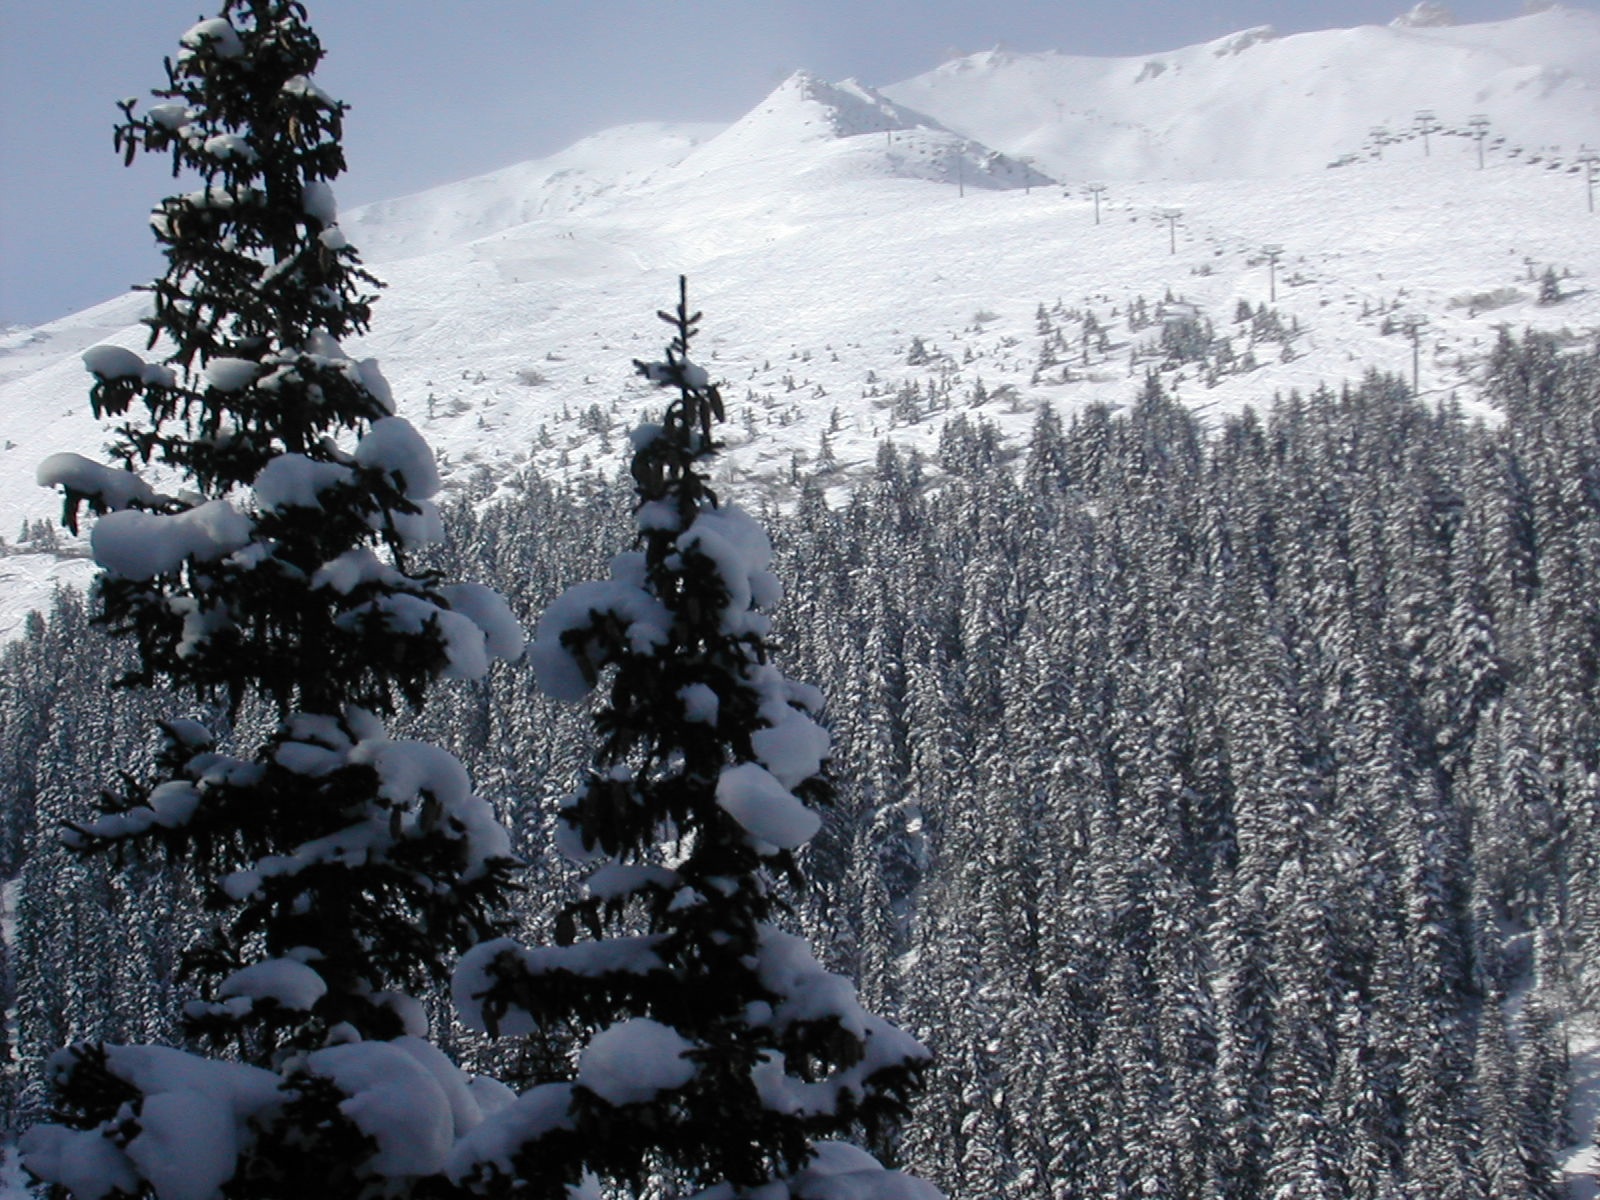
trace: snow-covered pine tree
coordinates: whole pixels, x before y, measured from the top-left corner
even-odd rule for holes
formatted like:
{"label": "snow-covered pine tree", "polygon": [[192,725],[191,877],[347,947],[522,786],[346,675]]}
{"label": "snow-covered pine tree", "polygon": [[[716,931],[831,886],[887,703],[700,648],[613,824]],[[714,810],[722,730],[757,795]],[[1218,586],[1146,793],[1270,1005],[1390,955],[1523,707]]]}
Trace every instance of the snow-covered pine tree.
{"label": "snow-covered pine tree", "polygon": [[[140,665],[124,683],[163,681],[279,722],[258,746],[185,716],[164,722],[153,781],[131,779],[66,836],[80,853],[164,853],[173,870],[190,870],[211,914],[209,931],[187,956],[201,993],[182,1013],[188,1033],[220,1057],[160,1046],[72,1045],[52,1061],[58,1123],[36,1126],[22,1139],[27,1169],[77,1195],[215,1196],[401,1194],[408,1180],[438,1172],[454,1140],[482,1115],[463,1077],[426,1038],[428,1021],[408,991],[448,975],[451,954],[498,930],[512,862],[507,836],[457,760],[439,747],[390,738],[381,719],[402,700],[416,707],[433,679],[482,676],[491,657],[520,655],[522,631],[496,593],[408,567],[410,553],[441,537],[434,458],[420,434],[397,415],[376,363],[350,358],[339,339],[365,331],[375,285],[339,228],[329,182],[343,171],[342,112],[310,79],[324,51],[294,0],[228,0],[220,15],[190,28],[151,107],[125,102],[115,141],[127,153],[171,153],[175,175],[197,174],[198,187],[163,200],[151,222],[169,263],[146,321],[161,363],[117,346],[87,352],[95,414],[117,419],[116,468],[60,453],[40,466],[39,482],[65,490],[65,522],[74,528],[82,505],[100,515],[92,530],[98,621],[136,640]],[[137,473],[148,466],[171,495]]]}
{"label": "snow-covered pine tree", "polygon": [[448,1170],[466,1195],[559,1198],[590,1180],[635,1196],[932,1199],[937,1190],[838,1138],[884,1135],[899,1120],[928,1060],[918,1042],[863,1009],[851,984],[821,967],[803,939],[783,929],[779,877],[799,882],[796,853],[817,831],[830,796],[828,735],[815,719],[824,701],[816,689],[790,681],[769,659],[767,615],[780,596],[766,533],[749,515],[717,501],[704,472],[724,410],[717,389],[689,354],[700,315],[689,312],[681,281],[678,309],[661,315],[675,331],[664,361],[636,364],[644,377],[674,393],[661,424],[644,424],[633,435],[638,550],[614,558],[611,579],[571,587],[544,612],[530,653],[543,691],[578,702],[608,673],[608,696],[593,718],[600,742],[591,771],[561,811],[565,850],[590,866],[582,897],[563,907],[551,946],[524,947],[508,939],[482,944],[464,956],[453,989],[467,1021],[495,1035],[540,1038],[565,1064],[462,1140]]}

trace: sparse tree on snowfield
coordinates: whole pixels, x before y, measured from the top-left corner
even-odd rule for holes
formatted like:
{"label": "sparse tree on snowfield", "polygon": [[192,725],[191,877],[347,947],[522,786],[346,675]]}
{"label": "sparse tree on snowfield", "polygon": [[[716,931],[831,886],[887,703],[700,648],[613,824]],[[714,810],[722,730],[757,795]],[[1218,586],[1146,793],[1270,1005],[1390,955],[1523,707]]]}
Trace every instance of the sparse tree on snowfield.
{"label": "sparse tree on snowfield", "polygon": [[633,436],[639,550],[614,558],[611,579],[571,587],[545,611],[531,652],[541,687],[552,696],[578,702],[608,673],[608,697],[594,716],[600,743],[592,769],[561,812],[567,852],[590,865],[583,897],[564,906],[552,945],[527,948],[509,940],[481,944],[462,960],[453,988],[467,1020],[491,1033],[574,1047],[569,1068],[536,1085],[461,1141],[448,1172],[467,1195],[559,1198],[588,1179],[630,1194],[811,1200],[832,1196],[928,1200],[938,1192],[838,1138],[884,1134],[899,1119],[928,1059],[918,1042],[863,1009],[851,984],[821,968],[804,940],[778,926],[785,909],[775,881],[798,878],[795,852],[816,833],[831,795],[828,735],[815,720],[823,701],[816,689],[791,682],[769,659],[767,610],[780,598],[767,535],[747,514],[717,502],[704,471],[723,412],[718,391],[688,355],[698,318],[680,298],[665,361],[637,365],[647,378],[674,393],[661,425],[642,425]]}
{"label": "sparse tree on snowfield", "polygon": [[[214,917],[187,959],[200,991],[182,1013],[189,1033],[227,1056],[212,1059],[162,1046],[72,1045],[51,1062],[59,1123],[37,1126],[22,1139],[27,1169],[77,1195],[187,1195],[392,1194],[441,1169],[453,1141],[482,1115],[463,1077],[429,1041],[421,1006],[406,991],[447,975],[450,955],[497,931],[512,861],[506,835],[456,759],[437,746],[391,739],[381,719],[401,700],[417,706],[433,679],[479,677],[492,657],[520,654],[522,631],[495,593],[409,569],[408,555],[441,536],[432,451],[394,408],[377,365],[349,357],[339,340],[366,329],[374,285],[339,228],[329,182],[342,171],[341,105],[310,80],[323,50],[294,0],[228,0],[221,14],[188,30],[151,107],[126,102],[115,138],[130,162],[140,150],[171,155],[175,173],[199,176],[194,189],[164,199],[151,220],[169,268],[151,287],[150,343],[162,362],[110,345],[87,352],[95,414],[117,419],[116,468],[62,453],[40,466],[40,483],[64,489],[66,524],[92,509],[98,621],[136,640],[140,666],[125,683],[169,682],[230,704],[262,700],[280,720],[262,746],[235,751],[195,719],[167,720],[154,781],[126,780],[97,817],[69,827],[68,843],[81,853],[163,852],[195,873]],[[149,466],[172,495],[138,474]]]}

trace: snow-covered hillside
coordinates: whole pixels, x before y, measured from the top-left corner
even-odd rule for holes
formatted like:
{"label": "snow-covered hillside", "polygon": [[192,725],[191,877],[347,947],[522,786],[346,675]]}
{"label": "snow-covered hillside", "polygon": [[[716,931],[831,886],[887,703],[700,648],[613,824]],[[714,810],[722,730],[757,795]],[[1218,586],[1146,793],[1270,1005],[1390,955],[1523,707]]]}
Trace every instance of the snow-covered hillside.
{"label": "snow-covered hillside", "polygon": [[1266,26],[1169,53],[1112,59],[995,51],[956,60],[884,91],[888,96],[1009,153],[1033,155],[1045,171],[1062,178],[1142,179],[1156,177],[1200,180],[1313,171],[1351,155],[1378,153],[1376,129],[1393,139],[1419,140],[1418,112],[1430,112],[1440,131],[1431,149],[1457,156],[1472,152],[1470,117],[1489,117],[1487,136],[1504,150],[1523,146],[1527,152],[1600,143],[1600,15],[1560,6],[1512,20],[1461,26],[1394,24],[1278,37]]}
{"label": "snow-covered hillside", "polygon": [[[1600,230],[1571,148],[1600,141],[1600,15],[1559,9],[1485,26],[1370,28],[1273,39],[1258,32],[1135,61],[983,54],[881,91],[796,74],[732,127],[637,125],[596,135],[554,157],[346,214],[345,229],[388,285],[360,354],[377,356],[404,411],[441,452],[453,486],[530,465],[555,473],[614,472],[622,462],[622,436],[654,398],[631,379],[631,358],[656,351],[661,335],[653,316],[685,272],[706,319],[703,348],[732,405],[726,473],[781,495],[802,472],[842,485],[870,464],[883,437],[935,452],[943,421],[965,412],[1020,437],[1045,402],[1064,412],[1091,401],[1125,403],[1152,369],[1193,408],[1215,415],[1377,369],[1417,373],[1423,390],[1474,404],[1474,383],[1499,325],[1567,330],[1577,339],[1600,326]],[[1,637],[57,578],[85,579],[88,565],[17,544],[26,523],[53,518],[56,501],[32,482],[37,462],[58,449],[91,452],[108,437],[88,416],[82,350],[101,341],[143,349],[139,296],[127,296],[43,327],[0,334],[0,598]],[[1401,133],[1424,104],[1437,113],[1441,133],[1362,150],[1374,123]],[[1482,170],[1471,138],[1443,136],[1475,112],[1490,118]],[[1097,221],[1086,179],[1108,180]]]}

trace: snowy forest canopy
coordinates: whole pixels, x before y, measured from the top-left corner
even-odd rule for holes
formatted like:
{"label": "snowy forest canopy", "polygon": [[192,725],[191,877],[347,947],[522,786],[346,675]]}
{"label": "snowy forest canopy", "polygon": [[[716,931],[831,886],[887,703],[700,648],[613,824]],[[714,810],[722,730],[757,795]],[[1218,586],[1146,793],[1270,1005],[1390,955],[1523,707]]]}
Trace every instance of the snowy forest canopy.
{"label": "snowy forest canopy", "polygon": [[[1047,412],[1015,460],[987,427],[957,417],[946,426],[936,470],[885,445],[873,478],[837,507],[808,487],[792,512],[768,515],[787,596],[773,634],[787,672],[823,688],[836,748],[839,806],[801,857],[811,883],[793,919],[828,967],[859,979],[863,1001],[929,1045],[938,1060],[899,1150],[905,1165],[957,1196],[1555,1196],[1568,1129],[1566,1046],[1600,979],[1600,622],[1600,355],[1503,340],[1489,373],[1505,422],[1490,428],[1415,401],[1401,382],[1376,376],[1342,392],[1289,397],[1210,432],[1153,386],[1122,414],[1093,408],[1064,427]],[[12,1129],[46,1115],[45,1057],[74,1037],[170,1042],[184,996],[179,959],[198,919],[194,880],[182,868],[73,861],[55,837],[61,822],[82,819],[111,762],[147,774],[152,719],[171,712],[172,697],[108,690],[129,654],[89,624],[82,599],[65,593],[0,660],[0,874],[6,882],[5,988],[16,1015],[1,1101]],[[442,693],[411,731],[458,753],[532,865],[520,922],[547,924],[571,875],[550,848],[557,806],[587,761],[587,715],[541,697],[526,669],[512,665]],[[530,475],[510,500],[456,504],[433,564],[449,577],[494,580],[526,623],[628,538],[626,490],[606,481],[560,490]],[[441,1048],[517,1088],[538,1081],[545,1067],[449,1024],[444,996],[432,1000]],[[235,733],[247,745],[273,718],[246,705]]]}

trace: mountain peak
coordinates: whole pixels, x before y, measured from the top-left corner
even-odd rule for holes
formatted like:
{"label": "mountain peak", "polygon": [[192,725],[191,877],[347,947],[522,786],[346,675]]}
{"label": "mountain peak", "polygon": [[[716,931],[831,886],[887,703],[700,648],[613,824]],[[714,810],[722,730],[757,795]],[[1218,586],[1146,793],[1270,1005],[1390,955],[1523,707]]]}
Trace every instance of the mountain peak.
{"label": "mountain peak", "polygon": [[1436,28],[1453,26],[1458,23],[1454,13],[1446,5],[1435,0],[1420,0],[1411,9],[1395,18],[1390,24],[1397,27],[1422,28]]}
{"label": "mountain peak", "polygon": [[1272,25],[1260,25],[1225,36],[1210,43],[1213,54],[1218,57],[1225,57],[1239,54],[1260,44],[1277,40],[1279,35]]}
{"label": "mountain peak", "polygon": [[932,117],[896,102],[854,78],[835,84],[803,70],[789,76],[758,105],[689,160],[691,168],[702,172],[779,159],[791,159],[786,170],[791,177],[820,169],[831,177],[866,176],[909,178],[988,189],[1022,188],[1045,185],[1050,179],[1020,158],[1002,155],[974,138],[953,131]]}
{"label": "mountain peak", "polygon": [[740,125],[756,117],[762,125],[785,124],[806,138],[847,138],[865,134],[924,128],[942,128],[936,120],[896,104],[871,87],[853,79],[834,84],[803,69],[790,74]]}

